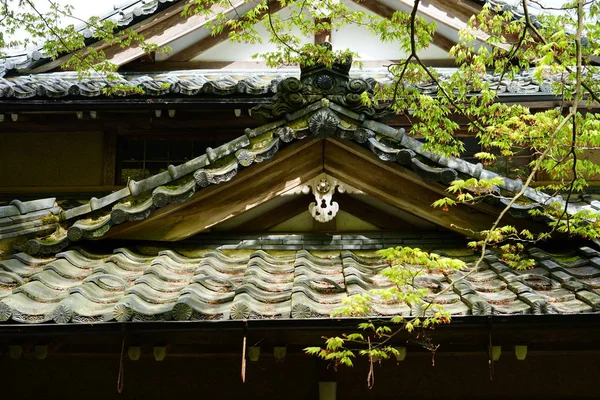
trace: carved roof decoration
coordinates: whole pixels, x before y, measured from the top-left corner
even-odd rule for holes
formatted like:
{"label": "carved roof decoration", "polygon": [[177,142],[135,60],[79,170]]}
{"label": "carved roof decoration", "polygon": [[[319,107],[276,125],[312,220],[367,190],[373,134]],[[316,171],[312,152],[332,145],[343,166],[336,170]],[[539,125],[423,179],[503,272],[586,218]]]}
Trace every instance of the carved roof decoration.
{"label": "carved roof decoration", "polygon": [[[388,265],[372,251],[311,253],[305,250],[269,253],[262,250],[237,252],[205,251],[192,256],[186,256],[168,249],[149,255],[139,254],[121,247],[110,254],[94,254],[81,249],[67,250],[49,258],[35,258],[21,252],[0,263],[0,322],[41,323],[52,321],[59,323],[82,323],[171,320],[175,321],[283,318],[328,318],[347,296],[390,286],[389,281],[377,274]],[[467,263],[468,269],[450,274],[428,273],[420,278],[423,288],[428,289],[427,300],[456,281],[453,290],[435,299],[454,315],[582,313],[598,312],[600,307],[600,252],[583,246],[576,254],[565,257],[553,256],[536,248],[530,249],[530,256],[536,260],[536,268],[523,272],[511,269],[490,252],[479,270],[457,283],[469,271],[476,256],[471,255],[458,256]],[[370,316],[419,315],[420,308],[375,297]]]}
{"label": "carved roof decoration", "polygon": [[[242,70],[238,71],[216,70],[190,70],[150,74],[128,73],[116,74],[117,79],[110,81],[97,73],[79,80],[76,73],[69,72],[46,73],[34,75],[24,75],[5,78],[0,77],[0,99],[59,98],[83,97],[90,98],[106,97],[106,89],[119,85],[142,89],[145,96],[155,97],[174,96],[188,97],[193,96],[230,96],[234,95],[269,96],[276,94],[279,83],[289,77],[297,77],[299,73],[285,70]],[[552,84],[560,76],[546,76],[541,84],[533,78],[531,71],[523,71],[511,80],[505,78],[499,83],[499,76],[487,73],[483,78],[492,84],[498,84],[498,92],[500,97],[507,95],[552,95]],[[360,91],[363,84],[360,79],[367,83],[369,91],[376,82],[384,85],[393,83],[393,78],[385,67],[352,71],[351,76],[356,80],[353,90]],[[422,93],[432,95],[437,94],[437,86],[432,82],[426,81],[416,86]],[[289,91],[295,90],[303,97],[297,101],[307,105],[314,94],[307,92],[307,85],[296,89],[285,87]],[[436,68],[440,81],[445,81],[456,69],[452,68]],[[130,91],[111,91],[113,96],[140,96]],[[353,95],[344,101],[356,101]],[[321,78],[320,85],[328,84]],[[600,74],[594,78],[600,79]],[[314,85],[310,90],[316,90]]]}
{"label": "carved roof decoration", "polygon": [[366,195],[363,191],[357,189],[352,186],[332,177],[325,173],[321,173],[307,182],[292,189],[282,195],[299,194],[307,194],[312,192],[316,200],[308,205],[308,209],[313,218],[318,221],[324,223],[333,220],[336,216],[340,208],[338,203],[333,200],[335,193],[340,193],[359,194]]}
{"label": "carved roof decoration", "polygon": [[[167,7],[181,0],[128,0],[118,5],[114,5],[113,10],[99,17],[101,21],[108,20],[113,21],[118,27],[122,29],[126,28],[134,23],[151,16],[161,11]],[[30,70],[51,60],[44,52],[42,45],[38,47],[14,52],[9,52],[5,59],[0,59],[0,78],[8,72],[13,70],[22,71]],[[97,41],[92,38],[93,33],[87,25],[83,25],[77,30],[87,39],[91,41],[88,44]]]}

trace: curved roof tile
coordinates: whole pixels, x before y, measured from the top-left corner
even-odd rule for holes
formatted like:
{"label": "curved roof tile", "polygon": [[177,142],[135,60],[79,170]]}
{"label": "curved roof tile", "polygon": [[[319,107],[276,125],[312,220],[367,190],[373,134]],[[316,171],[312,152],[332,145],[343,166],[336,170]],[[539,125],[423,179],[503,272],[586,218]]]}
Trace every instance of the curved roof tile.
{"label": "curved roof tile", "polygon": [[[104,76],[95,74],[82,78],[72,72],[45,73],[36,75],[26,75],[2,78],[0,73],[0,98],[11,99],[24,99],[37,97],[58,98],[78,96],[85,97],[120,96],[140,96],[138,92],[118,88],[129,87],[140,89],[143,95],[152,97],[171,96],[199,96],[213,95],[217,96],[246,95],[252,96],[271,95],[276,93],[279,82],[291,76],[298,76],[297,72],[290,72],[267,70],[244,71],[202,70],[188,70],[142,75],[135,73],[116,74],[116,80],[109,80]],[[533,76],[532,71],[522,71],[511,79],[505,78],[501,81],[499,76],[487,73],[483,78],[491,84],[497,85],[497,91],[500,96],[509,95],[553,94],[552,85],[560,76],[547,75],[540,83]],[[382,84],[392,84],[394,79],[387,69],[377,68],[353,71],[351,76],[358,77]],[[425,81],[415,87],[425,94],[435,95],[437,91],[437,84]],[[457,70],[453,68],[437,68],[440,82],[446,80]],[[595,74],[594,79],[600,79],[600,74]]]}
{"label": "curved roof tile", "polygon": [[[374,252],[362,252],[360,256],[348,250],[321,256],[306,251],[267,253],[261,249],[242,256],[229,256],[220,251],[209,251],[202,256],[192,258],[167,250],[153,256],[139,256],[134,253],[117,249],[113,255],[95,255],[79,250],[70,250],[42,262],[21,254],[11,257],[25,265],[17,268],[5,263],[0,265],[0,271],[19,273],[36,269],[29,282],[9,283],[0,279],[0,287],[11,286],[5,291],[0,290],[0,321],[35,323],[53,321],[58,323],[83,322],[170,320],[296,318],[328,318],[348,296],[392,286],[387,279],[377,274],[388,265]],[[534,247],[528,254],[536,260],[536,270],[521,272],[513,270],[504,264],[492,253],[488,253],[478,271],[470,271],[473,258],[466,258],[468,269],[449,275],[428,273],[418,278],[428,291],[424,300],[443,303],[453,315],[599,312],[600,303],[599,286],[585,281],[583,277],[599,276],[600,272],[590,260],[600,254],[589,248],[581,248],[578,257],[589,271],[583,274]],[[370,316],[416,315],[420,309],[400,302],[375,297]],[[451,291],[439,298],[435,294],[459,280]]]}

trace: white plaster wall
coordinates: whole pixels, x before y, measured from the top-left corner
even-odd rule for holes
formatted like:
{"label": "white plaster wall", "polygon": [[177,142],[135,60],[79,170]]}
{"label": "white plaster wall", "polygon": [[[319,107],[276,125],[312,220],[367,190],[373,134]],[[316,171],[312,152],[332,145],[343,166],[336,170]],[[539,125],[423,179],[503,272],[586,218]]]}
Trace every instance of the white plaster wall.
{"label": "white plaster wall", "polygon": [[[193,59],[193,61],[250,61],[255,60],[251,57],[255,54],[260,53],[272,52],[277,51],[277,47],[275,43],[269,43],[269,31],[265,23],[261,23],[255,28],[263,39],[263,43],[255,44],[238,43],[228,40],[217,45],[209,49],[199,56]],[[300,29],[294,28],[291,33],[301,38],[302,44],[311,43],[314,38],[302,35]],[[292,12],[288,7],[276,13],[283,19],[288,18]]]}
{"label": "white plaster wall", "polygon": [[[172,55],[188,47],[197,42],[210,36],[210,29],[201,27],[169,44],[170,50],[166,52],[157,53],[155,60],[159,62],[165,60]],[[250,10],[254,5],[251,3],[246,3],[238,9],[237,13],[243,14]],[[235,12],[232,12],[227,15],[231,18],[235,17]],[[218,60],[222,62],[226,60]]]}
{"label": "white plaster wall", "polygon": [[[332,32],[332,43],[335,49],[349,49],[359,54],[359,59],[364,60],[394,60],[406,58],[407,54],[401,50],[398,44],[392,43],[384,43],[366,27],[355,25],[346,25]],[[447,52],[436,46],[433,45],[419,53],[419,56],[423,59],[441,59],[448,58]],[[368,10],[352,2],[345,2],[352,11],[362,11],[370,15],[376,15]]]}

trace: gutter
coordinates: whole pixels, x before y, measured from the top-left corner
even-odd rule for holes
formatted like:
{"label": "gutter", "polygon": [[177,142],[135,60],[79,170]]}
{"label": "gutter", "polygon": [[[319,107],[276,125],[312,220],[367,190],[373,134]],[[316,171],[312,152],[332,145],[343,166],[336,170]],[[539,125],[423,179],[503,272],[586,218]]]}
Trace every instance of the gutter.
{"label": "gutter", "polygon": [[[390,318],[378,319],[352,318],[333,319],[319,318],[315,319],[230,320],[224,321],[212,321],[208,320],[194,321],[172,321],[132,322],[118,323],[114,322],[87,324],[70,323],[66,324],[0,324],[0,337],[7,336],[35,336],[92,335],[121,335],[125,332],[130,333],[171,333],[201,331],[235,331],[244,330],[301,331],[346,331],[355,329],[359,323],[369,321],[379,321],[389,324]],[[600,314],[592,313],[578,314],[529,315],[454,316],[450,324],[436,327],[436,332],[450,332],[464,330],[480,330],[489,331],[491,326],[495,329],[510,330],[517,332],[524,329],[533,330],[563,330],[570,331],[576,329],[600,329]]]}
{"label": "gutter", "polygon": [[[0,100],[0,112],[24,112],[33,111],[37,112],[44,111],[50,112],[55,111],[88,111],[111,110],[121,110],[125,109],[134,110],[177,109],[184,109],[193,106],[204,108],[235,108],[242,104],[250,106],[272,103],[273,94],[266,94],[262,96],[230,96],[208,97],[143,97],[139,98],[109,97],[98,99],[83,98],[69,99],[20,99]],[[551,94],[498,94],[498,103],[513,103],[560,102],[560,98]]]}
{"label": "gutter", "polygon": [[75,111],[126,110],[184,109],[192,107],[197,108],[215,108],[232,109],[244,105],[252,106],[260,104],[268,104],[272,102],[272,94],[264,97],[235,97],[231,96],[215,97],[177,97],[127,98],[117,97],[113,98],[91,99],[87,98],[63,100],[51,99],[0,100],[0,112],[6,112]]}

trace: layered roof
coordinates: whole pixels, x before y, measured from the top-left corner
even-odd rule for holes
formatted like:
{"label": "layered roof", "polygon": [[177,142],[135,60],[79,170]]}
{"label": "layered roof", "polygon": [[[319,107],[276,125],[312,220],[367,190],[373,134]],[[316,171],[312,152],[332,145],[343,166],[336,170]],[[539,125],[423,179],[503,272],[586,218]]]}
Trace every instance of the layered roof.
{"label": "layered roof", "polygon": [[[31,239],[22,247],[28,253],[17,253],[0,262],[0,320],[29,323],[56,322],[84,322],[267,318],[326,318],[350,295],[388,286],[389,282],[377,274],[388,265],[372,249],[393,245],[391,241],[341,237],[320,246],[325,252],[309,252],[310,245],[300,244],[301,250],[288,251],[289,238],[269,239],[282,245],[262,248],[262,240],[246,243],[249,250],[228,252],[224,250],[200,251],[183,254],[167,248],[147,256],[121,247],[110,254],[96,254],[77,247],[60,252],[72,243],[109,236],[112,229],[126,222],[135,224],[174,204],[198,203],[198,196],[211,187],[235,182],[238,171],[246,168],[250,171],[267,161],[262,168],[279,168],[277,157],[281,148],[286,147],[288,163],[283,169],[291,169],[291,177],[309,177],[322,172],[322,158],[317,158],[314,169],[307,155],[311,147],[326,148],[327,144],[367,161],[393,165],[392,171],[408,170],[413,182],[420,180],[441,188],[459,177],[494,178],[500,176],[483,167],[454,157],[444,157],[424,150],[423,143],[379,121],[387,110],[366,107],[359,101],[361,93],[370,88],[369,80],[350,78],[339,71],[317,68],[298,79],[291,76],[279,82],[272,103],[257,106],[253,112],[270,118],[273,122],[247,131],[238,138],[214,149],[208,148],[206,154],[141,181],[131,181],[122,189],[78,207],[62,210],[50,199],[22,203],[17,201],[1,209],[2,239],[31,234],[30,226],[50,235]],[[471,271],[475,255],[460,256],[470,265],[467,270],[454,273],[428,273],[419,278],[421,285],[430,291],[426,298],[443,303],[454,315],[596,312],[600,303],[600,252],[583,246],[575,255],[555,256],[534,248],[528,252],[537,262],[533,270],[517,273],[490,252],[477,271]],[[513,205],[513,215],[524,217],[527,210],[554,202],[565,203],[560,196],[552,197],[530,188],[524,193],[530,204]],[[390,303],[378,298],[369,316],[418,315],[420,310],[403,303]],[[515,192],[522,188],[522,181],[505,178],[499,189]],[[569,204],[567,210],[572,213],[597,206],[593,203],[584,206]],[[360,182],[355,170],[345,171],[341,165],[336,171],[339,175],[354,174],[353,181]],[[360,170],[362,160],[337,159],[337,164],[351,163]],[[453,290],[438,297],[434,295],[451,285]],[[305,178],[297,178],[294,186],[302,183]],[[429,217],[439,223],[433,211]],[[393,237],[397,244],[408,244]]]}
{"label": "layered roof", "polygon": [[[205,154],[180,165],[171,165],[163,172],[140,181],[130,180],[126,187],[100,198],[91,198],[88,204],[65,210],[54,210],[61,223],[49,237],[30,239],[23,248],[30,254],[49,254],[59,251],[72,242],[103,237],[115,226],[147,219],[158,210],[174,203],[192,203],[207,187],[231,181],[239,171],[272,158],[282,149],[297,141],[307,142],[306,146],[297,145],[297,152],[307,153],[306,147],[315,140],[325,140],[335,143],[341,139],[349,140],[369,149],[377,159],[402,166],[417,173],[423,180],[447,185],[459,177],[473,177],[479,179],[503,178],[503,183],[496,189],[515,193],[521,189],[523,184],[520,180],[506,178],[484,168],[482,164],[476,164],[454,157],[446,157],[426,151],[420,141],[405,134],[404,129],[396,129],[378,121],[388,110],[364,106],[360,100],[360,94],[371,89],[371,81],[367,79],[350,78],[338,72],[318,68],[300,79],[289,77],[279,82],[272,102],[253,108],[253,114],[266,116],[273,121],[254,129],[247,129],[243,135],[214,149],[208,148]],[[560,196],[551,196],[528,187],[524,194],[527,204],[513,204],[511,212],[517,217],[527,217],[527,210],[556,203],[564,205],[566,201]],[[585,209],[598,209],[596,202],[582,205],[569,204],[566,209],[572,214]],[[321,160],[314,160],[314,170],[307,170],[305,178],[296,181],[296,185],[322,171]],[[0,233],[0,239],[17,235],[20,229],[15,228],[8,233]],[[495,201],[502,205],[509,201],[500,196],[495,196]],[[46,222],[56,224],[56,218],[45,218]],[[30,232],[23,226],[22,234]],[[292,160],[287,168],[294,166]],[[441,220],[432,220],[439,224]]]}
{"label": "layered roof", "polygon": [[[488,228],[487,220],[472,216],[472,209],[448,213],[428,209],[432,198],[438,198],[448,184],[457,178],[502,179],[493,200],[498,207],[508,204],[503,191],[514,193],[522,189],[523,182],[501,176],[479,165],[454,157],[446,157],[426,151],[420,141],[382,122],[386,108],[365,107],[359,99],[377,83],[388,84],[392,78],[381,70],[362,71],[350,78],[346,71],[316,67],[297,78],[293,73],[188,71],[144,75],[123,73],[116,83],[95,75],[80,81],[73,73],[44,74],[0,79],[0,99],[102,97],[114,83],[142,88],[145,96],[223,96],[272,97],[272,101],[253,108],[252,113],[270,119],[270,123],[246,131],[237,138],[181,165],[170,165],[166,171],[139,181],[130,180],[124,188],[74,208],[59,208],[54,198],[23,202],[16,200],[0,209],[0,239],[26,238],[27,242],[14,242],[23,251],[0,261],[0,320],[28,323],[77,322],[291,318],[326,318],[350,295],[390,286],[378,273],[388,265],[372,250],[394,244],[420,245],[419,241],[409,242],[336,237],[312,254],[304,243],[295,248],[264,247],[249,239],[246,251],[197,251],[183,254],[163,245],[163,250],[144,255],[122,247],[109,254],[97,254],[76,246],[83,241],[116,237],[173,241],[195,234],[211,224],[191,212],[204,208],[205,215],[223,213],[217,194],[237,189],[233,184],[265,175],[253,189],[257,192],[275,184],[282,186],[260,200],[283,194],[323,172],[334,173],[337,179],[353,184],[364,165],[379,165],[381,186],[360,187],[385,199],[401,199],[393,206],[410,208],[418,201],[429,210],[423,217],[445,229],[470,219]],[[443,303],[453,315],[524,314],[597,312],[600,304],[600,252],[584,246],[566,257],[553,255],[534,248],[528,251],[536,261],[534,270],[515,272],[490,252],[478,271],[472,271],[474,255],[461,256],[470,265],[466,271],[452,273],[426,273],[418,283],[429,291],[425,299]],[[526,188],[525,203],[511,205],[512,216],[528,217],[528,210],[558,203],[572,214],[584,210],[600,210],[600,203],[569,204],[562,198]],[[498,83],[501,94],[551,94],[552,76],[539,84],[526,72],[507,82],[490,75],[485,79]],[[377,299],[369,316],[419,315],[419,308]],[[128,7],[145,7],[135,15],[149,15],[171,1],[133,2]],[[230,194],[226,201],[238,197],[243,209],[253,208],[260,201],[243,198],[246,192]],[[424,94],[435,94],[438,87],[429,81],[417,86]],[[422,198],[410,191],[417,186],[431,187],[431,196]],[[28,69],[34,56],[15,63],[11,67]],[[451,285],[453,289],[441,297],[434,296]],[[175,234],[171,230],[184,225],[187,230]],[[440,70],[442,80],[453,70]],[[123,27],[133,21],[122,15]],[[402,196],[418,198],[403,202]],[[386,182],[382,173],[391,171]],[[485,210],[495,218],[496,210]],[[286,238],[269,240],[287,243]],[[129,97],[129,91],[115,94]],[[404,190],[390,187],[390,182]],[[165,224],[164,232],[156,227]],[[401,175],[405,180],[392,180]]]}

